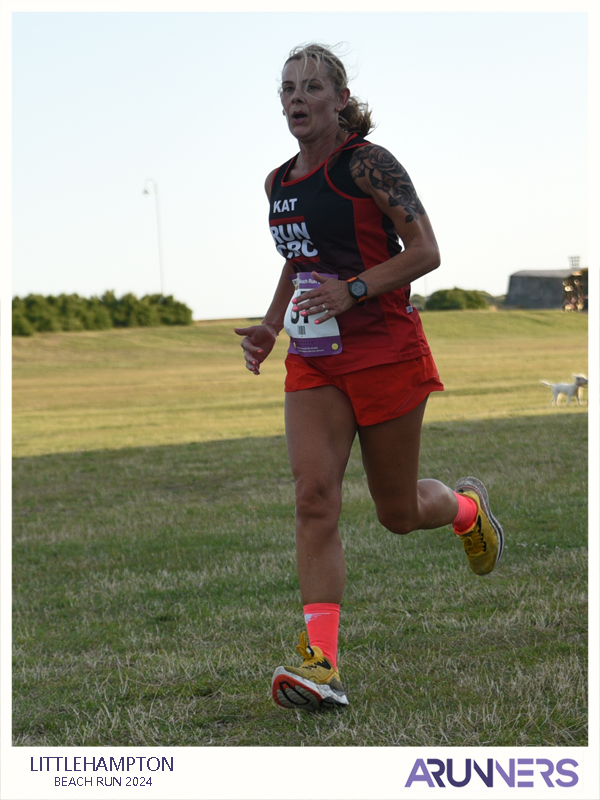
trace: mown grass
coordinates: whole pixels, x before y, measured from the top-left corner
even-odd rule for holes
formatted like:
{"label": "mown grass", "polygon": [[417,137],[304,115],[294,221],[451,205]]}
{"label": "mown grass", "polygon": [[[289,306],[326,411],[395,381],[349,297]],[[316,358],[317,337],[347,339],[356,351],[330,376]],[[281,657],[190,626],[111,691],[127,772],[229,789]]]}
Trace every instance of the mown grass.
{"label": "mown grass", "polygon": [[273,437],[156,448],[123,449],[19,459],[15,466],[15,610],[14,737],[22,745],[392,745],[554,745],[583,744],[586,736],[586,642],[585,417],[568,415],[454,424],[426,432],[422,472],[449,481],[473,470],[486,480],[508,536],[503,565],[488,579],[477,578],[467,568],[460,545],[448,529],[396,538],[378,526],[369,500],[358,453],[354,451],[346,483],[342,529],[349,566],[340,643],[342,672],[353,706],[345,713],[324,718],[304,717],[275,708],[267,694],[272,670],[281,661],[298,659],[293,649],[302,624],[293,548],[293,496],[283,438]]}
{"label": "mown grass", "polygon": [[[557,379],[585,369],[585,328],[566,314],[542,317],[515,316],[511,347],[502,354],[497,333],[490,337],[490,318],[511,326],[509,314],[462,315],[461,337],[448,314],[438,314],[436,357],[448,358],[446,384],[466,387],[461,369],[480,375],[480,393],[462,397],[476,409],[473,418],[437,411],[450,392],[431,405],[424,434],[421,473],[451,483],[460,475],[477,474],[485,481],[508,538],[502,565],[487,579],[471,574],[459,543],[449,529],[397,537],[380,528],[373,511],[356,447],[345,480],[341,529],[347,556],[348,584],[342,614],[339,661],[352,706],[340,713],[305,715],[276,708],[268,694],[273,667],[298,660],[294,648],[302,623],[293,544],[293,489],[283,436],[252,436],[149,446],[142,410],[127,417],[138,446],[117,448],[112,427],[104,427],[104,449],[92,449],[72,431],[60,440],[60,416],[45,410],[37,430],[46,448],[61,441],[66,451],[16,457],[14,463],[14,679],[13,743],[34,746],[379,745],[585,745],[587,739],[586,600],[586,406],[552,410],[544,387],[529,387],[528,373],[518,364],[559,364]],[[161,340],[164,331],[136,331],[134,335],[99,340],[86,334],[62,334],[66,343],[41,336],[33,348],[47,348],[45,362],[17,361],[16,378],[25,370],[57,408],[66,408],[79,388],[81,402],[92,401],[95,370],[111,375],[115,394],[143,396],[162,384],[141,377],[159,375],[181,355],[181,369],[198,359],[196,379],[205,365],[198,338]],[[514,367],[513,389],[498,397],[484,388],[503,383],[489,370],[504,359]],[[226,348],[224,328],[206,324],[208,352]],[[218,390],[199,384],[197,402],[220,408]],[[188,429],[171,409],[165,412],[171,429],[162,436],[183,435]],[[546,330],[552,352],[544,353],[542,333],[527,345],[524,326]],[[23,425],[22,452],[41,446]],[[220,424],[205,410],[204,436]],[[281,402],[279,379],[268,390]],[[564,324],[565,353],[556,345]],[[476,351],[480,366],[461,356]],[[260,409],[258,395],[241,398]],[[227,380],[220,401],[227,402],[231,388]],[[16,391],[15,418],[24,408]]]}
{"label": "mown grass", "polygon": [[[287,339],[283,334],[258,378],[244,369],[239,341],[232,327],[248,322],[231,320],[201,323],[189,328],[122,329],[99,332],[47,334],[13,340],[13,443],[15,456],[141,445],[158,445],[279,434],[284,432],[282,407],[283,361]],[[501,418],[506,416],[550,413],[550,390],[538,383],[542,379],[554,382],[571,380],[571,373],[586,372],[587,317],[550,311],[512,312],[429,312],[422,317],[447,392],[430,397],[427,420]]]}

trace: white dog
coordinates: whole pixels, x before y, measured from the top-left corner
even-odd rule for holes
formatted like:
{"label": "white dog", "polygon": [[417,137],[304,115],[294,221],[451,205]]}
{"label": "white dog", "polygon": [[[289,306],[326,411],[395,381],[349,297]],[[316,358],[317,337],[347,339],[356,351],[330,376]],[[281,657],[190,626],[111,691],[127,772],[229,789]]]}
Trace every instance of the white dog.
{"label": "white dog", "polygon": [[581,388],[588,385],[588,379],[582,375],[573,375],[574,382],[569,384],[565,383],[552,384],[545,381],[540,381],[540,383],[551,388],[553,396],[550,405],[558,405],[558,399],[561,394],[566,396],[567,400],[567,405],[570,404],[571,398],[575,397],[581,406],[580,393]]}

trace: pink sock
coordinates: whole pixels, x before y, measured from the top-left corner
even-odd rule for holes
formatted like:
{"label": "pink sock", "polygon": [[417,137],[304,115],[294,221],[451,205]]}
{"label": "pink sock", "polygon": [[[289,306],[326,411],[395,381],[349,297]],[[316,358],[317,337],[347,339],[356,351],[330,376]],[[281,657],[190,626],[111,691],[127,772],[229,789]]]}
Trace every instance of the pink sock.
{"label": "pink sock", "polygon": [[474,525],[477,517],[477,505],[473,499],[467,496],[454,492],[458,502],[458,513],[452,524],[455,533],[460,534],[465,533],[471,529]]}
{"label": "pink sock", "polygon": [[332,603],[312,603],[303,607],[310,645],[319,647],[335,669],[337,669],[336,661],[337,657],[338,633],[340,605]]}

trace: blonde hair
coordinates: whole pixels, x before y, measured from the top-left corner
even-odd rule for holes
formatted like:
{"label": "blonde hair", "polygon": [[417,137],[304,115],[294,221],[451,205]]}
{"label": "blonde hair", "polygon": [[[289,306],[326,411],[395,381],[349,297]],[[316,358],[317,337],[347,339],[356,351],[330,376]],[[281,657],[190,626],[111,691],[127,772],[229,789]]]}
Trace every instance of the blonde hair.
{"label": "blonde hair", "polygon": [[[309,59],[315,62],[317,68],[324,64],[330,77],[333,82],[335,90],[338,93],[349,87],[346,70],[341,60],[333,53],[331,49],[321,44],[311,43],[307,45],[301,45],[293,49],[285,63],[294,60],[302,61],[306,67]],[[340,128],[348,133],[358,133],[362,138],[375,128],[368,105],[356,97],[351,95],[346,106],[338,115]]]}

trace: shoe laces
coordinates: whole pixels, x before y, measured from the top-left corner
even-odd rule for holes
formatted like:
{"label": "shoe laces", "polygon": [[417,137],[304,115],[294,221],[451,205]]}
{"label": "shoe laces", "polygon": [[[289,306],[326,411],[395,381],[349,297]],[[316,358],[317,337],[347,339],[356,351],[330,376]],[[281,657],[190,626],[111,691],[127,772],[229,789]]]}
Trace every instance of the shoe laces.
{"label": "shoe laces", "polygon": [[481,522],[481,518],[479,515],[472,531],[467,534],[463,534],[461,538],[462,538],[464,544],[464,548],[467,554],[472,555],[477,555],[487,550],[487,548],[482,531]]}

